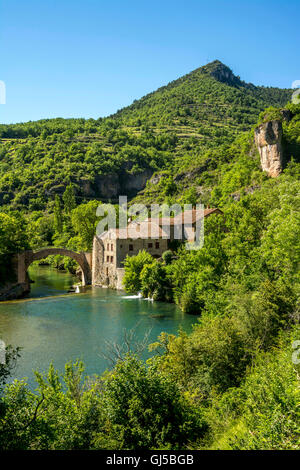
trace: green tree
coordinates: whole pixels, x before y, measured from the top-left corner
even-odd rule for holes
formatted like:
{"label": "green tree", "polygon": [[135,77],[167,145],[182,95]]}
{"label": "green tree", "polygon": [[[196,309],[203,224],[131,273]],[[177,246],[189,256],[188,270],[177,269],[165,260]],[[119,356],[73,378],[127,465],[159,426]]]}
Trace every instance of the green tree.
{"label": "green tree", "polygon": [[7,386],[0,400],[0,408],[3,412],[0,416],[0,450],[16,450],[34,449],[49,450],[53,449],[60,450],[86,449],[94,448],[93,443],[94,433],[99,427],[98,423],[101,410],[96,386],[91,384],[85,388],[82,383],[84,367],[82,363],[78,362],[74,364],[66,363],[65,372],[62,377],[51,365],[47,374],[36,373],[37,389],[35,393],[30,390],[25,381],[15,381]]}
{"label": "green tree", "polygon": [[157,301],[170,300],[172,299],[172,291],[167,274],[167,270],[164,264],[154,259],[151,264],[145,264],[140,274],[141,286],[141,291],[143,296],[152,298]]}
{"label": "green tree", "polygon": [[12,214],[6,214],[0,211],[0,254],[13,253],[24,250],[29,247],[29,244],[26,232],[26,222],[22,216],[18,213]]}
{"label": "green tree", "polygon": [[55,232],[59,235],[63,230],[63,218],[61,202],[59,195],[56,195],[55,197],[54,212],[54,222]]}
{"label": "green tree", "polygon": [[207,428],[200,409],[192,405],[180,395],[179,391],[174,382],[164,377],[157,371],[155,366],[148,367],[136,358],[128,356],[124,361],[118,363],[112,373],[103,380],[104,391],[102,399],[102,407],[104,411],[101,422],[101,432],[96,439],[97,446],[101,448],[120,449],[180,449],[191,440],[202,438]]}
{"label": "green tree", "polygon": [[[283,337],[276,349],[271,352],[261,354],[255,359],[255,364],[247,375],[244,383],[239,389],[231,389],[222,396],[215,396],[212,406],[207,415],[211,429],[212,441],[210,448],[214,449],[235,450],[294,450],[299,449],[299,429],[300,425],[299,400],[299,366],[292,363],[291,356],[292,350],[289,335]],[[297,334],[293,337],[299,339],[299,328]]]}
{"label": "green tree", "polygon": [[75,233],[78,237],[78,245],[81,245],[77,247],[87,251],[92,249],[93,238],[96,232],[96,228],[97,224],[100,219],[96,214],[97,208],[100,204],[99,201],[93,200],[85,204],[82,204],[76,208],[72,210],[71,216],[72,226]]}
{"label": "green tree", "polygon": [[123,280],[123,284],[127,293],[136,293],[140,291],[142,286],[141,278],[140,276],[143,269],[145,265],[153,263],[153,257],[149,253],[142,249],[136,256],[131,256],[127,255],[124,262],[125,274]]}
{"label": "green tree", "polygon": [[14,276],[15,274],[12,270],[12,262],[11,255],[23,251],[29,248],[29,243],[26,231],[26,221],[20,214],[16,212],[10,214],[6,214],[0,211],[0,285],[10,281],[15,281]]}
{"label": "green tree", "polygon": [[67,214],[69,214],[73,211],[72,210],[76,208],[76,199],[73,185],[70,183],[66,188],[65,193],[64,191],[63,197],[64,207]]}

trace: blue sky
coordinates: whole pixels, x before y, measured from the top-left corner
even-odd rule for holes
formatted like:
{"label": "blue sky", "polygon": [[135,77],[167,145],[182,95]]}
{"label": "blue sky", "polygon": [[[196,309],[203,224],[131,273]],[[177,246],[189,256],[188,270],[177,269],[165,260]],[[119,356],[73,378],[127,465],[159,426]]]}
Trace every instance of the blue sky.
{"label": "blue sky", "polygon": [[6,83],[6,105],[0,105],[0,123],[18,122],[55,117],[98,117],[108,115],[146,94],[208,62],[219,59],[232,68],[234,72],[246,81],[259,85],[274,86],[290,88],[293,80],[300,80],[299,39],[300,0],[205,0],[159,0],[146,1],[138,0],[0,0],[0,36],[1,58],[0,79]]}

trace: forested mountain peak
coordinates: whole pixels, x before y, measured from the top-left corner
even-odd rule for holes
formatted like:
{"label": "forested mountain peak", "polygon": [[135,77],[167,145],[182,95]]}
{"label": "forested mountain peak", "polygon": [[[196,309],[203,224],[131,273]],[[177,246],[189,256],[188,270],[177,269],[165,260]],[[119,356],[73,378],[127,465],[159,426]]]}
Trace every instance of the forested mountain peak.
{"label": "forested mountain peak", "polygon": [[239,76],[235,75],[229,67],[218,60],[216,60],[181,77],[133,102],[130,106],[123,108],[111,117],[124,125],[132,127],[146,126],[156,130],[172,131],[181,136],[201,138],[202,144],[209,145],[215,140],[212,134],[216,134],[226,140],[239,132],[248,130],[256,121],[259,113],[268,106],[285,106],[291,96],[291,90],[258,86],[242,81]]}
{"label": "forested mountain peak", "polygon": [[220,82],[225,83],[231,86],[255,86],[251,84],[247,84],[239,79],[241,77],[236,76],[230,68],[219,60],[216,60],[206,65],[197,70],[203,73],[207,73]]}
{"label": "forested mountain peak", "polygon": [[[291,91],[277,88],[258,87],[241,81],[225,64],[217,60],[199,68],[138,100],[109,117],[96,119],[48,119],[11,125],[0,125],[0,205],[17,209],[25,206],[31,210],[42,210],[52,204],[56,194],[61,195],[71,182],[80,201],[93,198],[115,200],[120,192],[131,197],[144,187],[155,171],[169,171],[171,167],[173,176],[179,175],[189,167],[207,168],[205,152],[223,145],[230,145],[241,132],[249,131],[257,122],[259,113],[269,106],[285,106],[291,97]],[[219,159],[213,158],[215,167],[219,165]]]}

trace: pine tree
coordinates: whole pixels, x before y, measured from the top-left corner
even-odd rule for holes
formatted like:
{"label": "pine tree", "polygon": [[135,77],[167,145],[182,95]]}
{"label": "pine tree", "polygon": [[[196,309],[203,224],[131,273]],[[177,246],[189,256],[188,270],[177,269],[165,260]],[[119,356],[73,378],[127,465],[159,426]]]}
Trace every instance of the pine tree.
{"label": "pine tree", "polygon": [[72,184],[70,183],[66,188],[66,189],[63,195],[64,208],[66,212],[66,213],[70,214],[72,210],[76,207],[76,201],[74,189]]}
{"label": "pine tree", "polygon": [[59,195],[56,195],[55,197],[54,216],[54,221],[55,231],[60,234],[63,230],[63,219],[62,212],[61,201]]}

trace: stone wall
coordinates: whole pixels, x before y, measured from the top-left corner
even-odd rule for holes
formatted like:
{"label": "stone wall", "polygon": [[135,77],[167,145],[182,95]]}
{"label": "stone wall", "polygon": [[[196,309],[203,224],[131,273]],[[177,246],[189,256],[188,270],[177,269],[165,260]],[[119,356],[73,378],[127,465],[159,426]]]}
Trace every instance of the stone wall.
{"label": "stone wall", "polygon": [[[148,252],[155,257],[161,257],[162,253],[168,249],[169,239],[138,239],[130,240],[132,239],[122,240],[118,240],[117,257],[117,268],[123,268],[123,262],[126,257],[126,255],[133,256],[137,255],[140,251],[144,250]],[[156,248],[156,242],[160,243],[159,244],[159,248]],[[129,250],[129,245],[132,245],[133,250]],[[149,247],[149,244],[152,244],[152,247]]]}
{"label": "stone wall", "polygon": [[103,275],[104,250],[104,246],[102,240],[95,236],[93,242],[93,248],[92,257],[93,255],[92,264],[92,285],[96,285],[100,286],[104,282]]}
{"label": "stone wall", "polygon": [[[110,287],[116,289],[123,289],[122,283],[125,271],[123,263],[127,255],[134,256],[138,254],[140,250],[145,250],[155,257],[161,257],[162,253],[168,249],[168,239],[159,239],[155,240],[149,239],[111,239],[109,238],[101,239],[96,236],[93,243],[92,281],[92,285],[106,287]],[[156,248],[156,242],[159,242],[159,248]],[[149,243],[152,243],[152,247],[149,247]],[[113,257],[113,262],[111,262],[111,257]],[[132,250],[129,249],[132,244]]]}
{"label": "stone wall", "polygon": [[116,289],[120,290],[124,289],[123,283],[123,279],[125,274],[125,269],[121,268],[117,268],[117,278]]}

